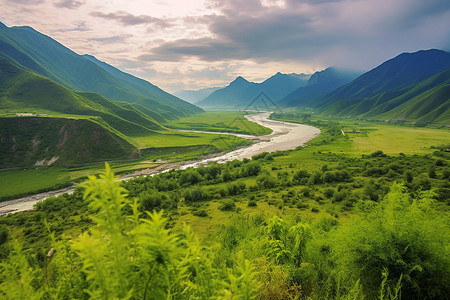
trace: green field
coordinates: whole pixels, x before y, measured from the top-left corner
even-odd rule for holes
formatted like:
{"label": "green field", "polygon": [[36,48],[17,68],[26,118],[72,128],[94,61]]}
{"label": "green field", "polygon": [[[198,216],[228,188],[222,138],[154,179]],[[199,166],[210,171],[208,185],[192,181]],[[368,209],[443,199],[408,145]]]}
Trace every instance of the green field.
{"label": "green field", "polygon": [[[285,117],[276,119],[298,123],[310,124],[317,127],[326,126],[331,123],[339,125],[340,130],[344,131],[346,138],[336,143],[323,145],[322,151],[328,151],[345,153],[355,155],[369,154],[377,150],[381,150],[385,153],[392,154],[428,154],[433,152],[432,146],[448,144],[450,133],[450,127],[416,127],[404,125],[399,125],[382,122],[372,122],[368,121],[337,118],[332,119],[319,116],[310,115],[305,119],[302,113],[289,113]],[[317,140],[312,143],[317,145]],[[322,138],[319,136],[318,141]]]}
{"label": "green field", "polygon": [[238,145],[243,145],[247,144],[245,139],[233,136],[203,133],[182,132],[174,130],[161,134],[133,137],[132,140],[140,148],[156,148],[179,147],[186,147],[198,145],[212,145],[217,146],[221,149],[225,150],[229,150],[233,148],[235,144]]}
{"label": "green field", "polygon": [[206,111],[208,112],[201,113],[187,117],[181,118],[177,120],[172,120],[165,124],[167,127],[186,130],[195,130],[219,132],[229,132],[254,135],[266,135],[271,133],[270,129],[249,121],[244,117],[247,113],[246,112],[226,111]]}
{"label": "green field", "polygon": [[[100,163],[85,167],[69,168],[47,167],[28,169],[17,169],[0,171],[0,199],[4,200],[16,197],[24,196],[42,191],[58,189],[86,179],[90,175],[99,174],[104,168],[104,164]],[[111,168],[117,173],[129,172],[129,171],[147,168],[152,168],[160,164],[159,163],[142,161],[144,162],[112,163]]]}

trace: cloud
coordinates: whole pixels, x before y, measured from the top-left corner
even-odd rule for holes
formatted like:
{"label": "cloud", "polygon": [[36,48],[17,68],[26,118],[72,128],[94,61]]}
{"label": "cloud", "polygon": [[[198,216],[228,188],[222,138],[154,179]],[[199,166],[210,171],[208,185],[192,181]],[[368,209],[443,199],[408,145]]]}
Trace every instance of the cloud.
{"label": "cloud", "polygon": [[239,45],[230,42],[217,40],[212,38],[202,38],[198,39],[181,39],[171,42],[165,42],[160,46],[153,48],[151,53],[142,55],[138,57],[139,60],[158,61],[178,61],[187,57],[198,57],[205,61],[214,61],[236,59],[250,58],[250,55],[243,53],[244,49],[239,49]]}
{"label": "cloud", "polygon": [[134,36],[131,34],[121,34],[123,35],[118,35],[106,37],[89,38],[89,41],[94,41],[99,42],[105,44],[118,43],[122,43],[126,40]]}
{"label": "cloud", "polygon": [[15,4],[20,4],[33,5],[40,4],[46,1],[44,0],[7,0],[5,1],[11,2]]}
{"label": "cloud", "polygon": [[[242,75],[250,80],[259,80],[277,72],[312,72],[331,65],[366,70],[402,52],[412,52],[422,49],[437,48],[450,50],[450,0],[241,0],[191,0],[187,6],[182,0],[110,0],[98,1],[76,0],[5,0],[1,18],[9,25],[29,25],[44,33],[48,34],[77,52],[93,54],[109,62],[122,64],[124,70],[137,73],[164,87],[175,89],[177,84],[192,88],[197,85],[201,87],[226,84],[227,80]],[[222,65],[234,66],[233,71]]]}
{"label": "cloud", "polygon": [[54,2],[54,5],[57,7],[72,9],[76,9],[85,4],[85,1],[83,0],[59,0]]}
{"label": "cloud", "polygon": [[90,31],[91,29],[87,27],[86,22],[84,21],[78,21],[80,22],[75,22],[74,27],[64,29],[60,29],[54,32],[83,32]]}
{"label": "cloud", "polygon": [[103,18],[104,19],[117,21],[122,24],[128,26],[145,24],[149,25],[153,25],[162,28],[170,27],[174,25],[171,20],[158,18],[146,15],[142,15],[136,16],[131,14],[124,11],[117,11],[119,12],[112,13],[92,12],[91,15],[95,17]]}
{"label": "cloud", "polygon": [[[218,10],[218,14],[185,18],[185,23],[202,24],[207,27],[210,33],[208,37],[184,38],[163,42],[138,58],[143,60],[178,61],[188,58],[196,58],[207,62],[251,59],[256,62],[297,61],[321,62],[327,64],[346,64],[359,65],[364,68],[371,66],[382,58],[386,59],[401,52],[433,47],[443,47],[448,45],[448,36],[450,25],[450,3],[446,0],[400,0],[396,1],[386,0],[373,1],[367,0],[297,0],[271,1],[277,5],[263,6],[259,0],[212,0],[207,3],[210,8]],[[422,32],[422,36],[417,36],[418,32]]]}

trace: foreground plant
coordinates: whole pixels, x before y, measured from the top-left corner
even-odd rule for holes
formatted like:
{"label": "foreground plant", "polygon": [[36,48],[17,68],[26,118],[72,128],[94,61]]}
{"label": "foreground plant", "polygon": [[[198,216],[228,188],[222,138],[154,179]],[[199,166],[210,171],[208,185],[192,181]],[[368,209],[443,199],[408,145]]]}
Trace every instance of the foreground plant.
{"label": "foreground plant", "polygon": [[254,299],[258,285],[254,281],[253,268],[248,260],[239,259],[233,268],[225,270],[215,267],[212,262],[213,254],[208,248],[201,246],[198,240],[187,227],[179,235],[169,232],[162,212],[145,212],[146,217],[140,213],[139,206],[136,200],[132,203],[126,198],[127,192],[114,177],[109,165],[106,165],[106,172],[97,178],[92,176],[81,186],[85,189],[84,196],[89,203],[90,208],[98,212],[92,218],[97,224],[69,244],[55,241],[56,252],[46,259],[45,268],[31,267],[25,252],[18,246],[9,259],[1,264],[1,271],[0,295],[7,299],[34,299],[47,298],[51,299],[72,298],[107,299],[170,299],[234,297],[241,299]]}

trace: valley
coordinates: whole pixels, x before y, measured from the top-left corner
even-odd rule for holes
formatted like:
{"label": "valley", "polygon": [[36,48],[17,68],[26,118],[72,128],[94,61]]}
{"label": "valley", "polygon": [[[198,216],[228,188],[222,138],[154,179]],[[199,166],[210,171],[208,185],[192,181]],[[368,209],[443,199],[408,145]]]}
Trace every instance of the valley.
{"label": "valley", "polygon": [[[158,165],[158,172],[165,172],[174,169],[183,169],[205,165],[211,162],[217,162],[222,163],[234,160],[240,160],[254,156],[264,152],[270,152],[293,149],[297,147],[302,146],[307,142],[318,135],[321,131],[314,127],[284,122],[272,121],[268,119],[271,113],[266,112],[262,113],[256,113],[245,116],[248,121],[259,125],[261,127],[256,127],[252,124],[245,127],[252,131],[252,128],[264,128],[266,133],[268,128],[272,133],[268,135],[260,136],[251,136],[254,144],[224,154],[212,155],[208,158],[195,161],[172,163],[167,165],[159,163],[153,163],[154,166]],[[31,209],[38,202],[52,196],[57,196],[66,193],[72,193],[75,188],[70,187],[53,191],[50,191],[0,203],[0,216],[13,212],[18,212]],[[137,176],[158,174],[153,168],[140,170],[125,176],[123,178],[129,179]],[[20,186],[10,184],[18,179],[11,179],[4,175],[2,182],[9,182],[12,190],[20,189]],[[239,122],[245,122],[239,118],[240,113],[227,112],[236,118],[232,121]],[[35,181],[38,176],[33,176],[30,181]],[[20,174],[20,181],[23,181],[23,174]],[[206,114],[214,116],[218,113],[213,113]],[[40,178],[44,173],[38,173]],[[51,178],[50,181],[54,182],[55,178]],[[236,136],[241,136],[237,132]],[[130,172],[130,168],[126,171]],[[91,173],[94,170],[90,169]]]}
{"label": "valley", "polygon": [[[448,49],[448,6],[430,2],[372,6],[368,1],[254,1],[250,2],[216,1],[186,5],[162,2],[112,1],[93,4],[88,1],[9,1],[0,23],[0,299],[238,299],[249,300],[390,299],[447,299],[450,292],[450,53]],[[21,24],[26,20],[47,34]],[[20,24],[10,27],[4,21]]]}
{"label": "valley", "polygon": [[[174,253],[204,249],[194,254],[208,264],[213,277],[224,282],[223,264],[233,264],[229,272],[242,276],[239,259],[242,254],[250,265],[247,276],[254,278],[249,287],[263,298],[280,297],[289,289],[293,296],[299,293],[314,297],[320,296],[334,285],[326,281],[336,276],[333,270],[339,268],[348,281],[343,288],[346,293],[354,288],[353,277],[361,265],[361,256],[376,264],[381,261],[393,271],[397,268],[397,256],[386,259],[373,255],[373,250],[382,255],[388,251],[403,251],[402,245],[398,246],[379,233],[387,230],[393,238],[407,237],[414,251],[426,252],[430,259],[402,254],[404,273],[411,265],[435,259],[441,262],[432,271],[446,279],[447,265],[445,243],[437,242],[448,238],[448,228],[445,223],[448,219],[449,181],[448,128],[418,128],[353,120],[343,120],[308,117],[298,114],[278,112],[271,117],[283,120],[269,122],[275,135],[291,126],[286,122],[302,122],[320,128],[321,134],[308,142],[306,147],[274,152],[262,152],[241,160],[231,160],[218,164],[213,160],[189,165],[150,176],[138,176],[119,183],[106,171],[102,177],[80,184],[72,193],[49,198],[38,203],[33,210],[0,217],[0,226],[8,227],[8,239],[21,241],[26,247],[43,255],[51,246],[63,255],[66,240],[76,240],[81,232],[92,231],[109,219],[105,216],[93,223],[91,217],[108,210],[107,206],[99,208],[101,198],[83,198],[83,189],[95,186],[94,193],[105,188],[104,183],[117,194],[107,199],[116,199],[122,208],[110,219],[121,228],[134,228],[134,219],[150,224],[145,234],[147,240],[149,235],[158,234],[157,240],[150,249],[175,246],[169,241],[179,235],[179,241],[185,241],[189,246],[172,249]],[[379,294],[379,287],[384,279],[359,273],[371,283],[358,286],[358,293]],[[119,235],[121,253],[126,253],[139,233],[131,229],[126,236],[132,238],[123,240]],[[396,131],[401,132],[402,143],[412,146],[409,152],[406,145],[398,149],[391,148],[391,134]],[[406,281],[401,284],[402,293],[410,296],[417,292],[415,286]],[[446,282],[435,279],[433,285],[445,294]],[[422,133],[433,138],[414,144],[417,134]],[[395,277],[385,277],[393,289],[398,281]],[[426,282],[421,281],[421,294],[430,290]],[[293,282],[302,282],[301,290],[291,290]],[[301,250],[296,250],[296,239],[304,238]],[[410,279],[416,283],[421,273],[413,272]],[[44,225],[51,227],[53,237],[49,237]],[[427,240],[426,245],[418,246],[416,239]],[[54,261],[51,265],[61,271],[63,266]],[[413,198],[420,206],[419,210],[410,202]],[[197,243],[189,240],[193,234],[198,238]],[[110,258],[103,258],[100,263],[108,264]],[[214,286],[212,291],[220,292],[220,287]],[[402,198],[402,202],[386,202]],[[426,229],[427,238],[420,234]],[[373,266],[376,273],[383,271]],[[143,211],[153,211],[149,216]],[[192,292],[199,296],[203,292]],[[265,286],[258,284],[261,279]],[[171,274],[176,281],[177,275]]]}

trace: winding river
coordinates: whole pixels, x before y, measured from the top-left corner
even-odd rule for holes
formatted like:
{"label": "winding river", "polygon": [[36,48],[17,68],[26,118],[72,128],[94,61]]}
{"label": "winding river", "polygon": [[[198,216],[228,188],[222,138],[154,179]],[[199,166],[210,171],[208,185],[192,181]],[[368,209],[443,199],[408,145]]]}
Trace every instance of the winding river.
{"label": "winding river", "polygon": [[[293,149],[297,147],[302,146],[307,142],[320,134],[320,129],[311,126],[271,120],[269,118],[271,112],[262,112],[245,116],[248,120],[269,128],[273,131],[271,134],[263,136],[257,136],[227,133],[219,133],[222,134],[230,134],[245,138],[254,141],[252,145],[232,151],[195,161],[165,164],[152,169],[141,170],[121,178],[123,180],[127,180],[136,176],[151,175],[167,171],[174,168],[183,169],[191,167],[197,167],[214,161],[220,163],[235,160],[241,160],[245,158],[250,158],[254,155],[264,152],[272,152]],[[49,197],[73,192],[74,187],[68,187],[68,188],[42,193],[0,203],[0,216],[12,213],[28,210],[33,208],[34,204]],[[210,133],[219,134],[216,132],[205,132]]]}

